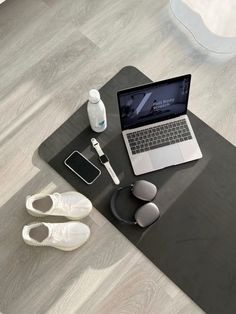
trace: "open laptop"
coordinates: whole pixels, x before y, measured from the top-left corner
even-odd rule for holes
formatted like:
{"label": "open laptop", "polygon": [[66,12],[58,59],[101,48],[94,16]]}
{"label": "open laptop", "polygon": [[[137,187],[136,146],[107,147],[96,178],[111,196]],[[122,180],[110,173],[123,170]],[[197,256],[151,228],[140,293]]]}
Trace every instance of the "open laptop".
{"label": "open laptop", "polygon": [[202,158],[202,154],[187,115],[187,109],[191,78],[191,74],[186,75],[123,90],[117,93],[119,108],[122,132],[125,143],[135,176],[138,175],[171,166]]}

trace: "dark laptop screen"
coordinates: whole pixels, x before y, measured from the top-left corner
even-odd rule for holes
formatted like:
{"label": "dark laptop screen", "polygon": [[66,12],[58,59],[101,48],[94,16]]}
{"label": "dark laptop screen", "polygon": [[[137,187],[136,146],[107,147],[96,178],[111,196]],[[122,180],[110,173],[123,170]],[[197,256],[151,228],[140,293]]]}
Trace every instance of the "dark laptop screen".
{"label": "dark laptop screen", "polygon": [[190,73],[187,75],[158,82],[132,88],[117,92],[122,130],[133,128],[161,121],[186,114],[191,77]]}

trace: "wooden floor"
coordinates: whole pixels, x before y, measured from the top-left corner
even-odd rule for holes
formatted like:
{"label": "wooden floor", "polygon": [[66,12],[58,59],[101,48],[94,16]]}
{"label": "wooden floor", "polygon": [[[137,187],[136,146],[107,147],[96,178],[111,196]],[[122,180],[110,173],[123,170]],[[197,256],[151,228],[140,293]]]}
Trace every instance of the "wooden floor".
{"label": "wooden floor", "polygon": [[[98,313],[105,314],[118,313],[201,313],[200,309],[177,287],[94,209],[91,216],[83,220],[91,227],[92,234],[88,243],[80,249],[70,253],[66,253],[50,248],[33,248],[24,244],[21,235],[22,225],[36,220],[25,212],[25,195],[41,192],[67,191],[72,189],[63,179],[37,156],[37,147],[43,141],[83,104],[91,87],[99,88],[119,70],[126,65],[135,65],[152,79],[157,80],[191,72],[193,77],[190,101],[190,109],[232,143],[236,145],[236,57],[225,58],[208,53],[194,42],[192,38],[173,18],[167,0],[130,1],[122,0],[112,1],[104,0],[8,0],[0,5],[0,208],[0,311],[4,314],[15,313],[19,314],[46,313]],[[47,219],[47,221],[63,221],[63,219]]]}

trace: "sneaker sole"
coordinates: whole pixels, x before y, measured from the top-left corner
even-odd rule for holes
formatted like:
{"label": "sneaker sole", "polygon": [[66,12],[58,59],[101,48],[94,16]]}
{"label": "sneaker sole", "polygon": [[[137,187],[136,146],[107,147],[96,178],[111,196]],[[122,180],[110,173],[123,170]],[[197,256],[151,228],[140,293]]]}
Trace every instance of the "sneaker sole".
{"label": "sneaker sole", "polygon": [[87,214],[83,216],[79,217],[64,216],[60,215],[48,215],[32,213],[32,212],[27,210],[28,214],[30,214],[32,216],[40,218],[43,217],[66,217],[67,219],[76,221],[79,220],[86,218],[88,215],[89,217],[89,215],[91,211]]}
{"label": "sneaker sole", "polygon": [[41,247],[41,248],[43,247],[54,248],[64,251],[72,251],[77,249],[81,247],[89,240],[90,236],[90,233],[88,237],[86,240],[83,244],[68,248],[69,247],[60,247],[56,246],[42,245],[35,245],[30,242],[29,242],[24,239],[23,239],[25,243],[25,244],[36,247]]}

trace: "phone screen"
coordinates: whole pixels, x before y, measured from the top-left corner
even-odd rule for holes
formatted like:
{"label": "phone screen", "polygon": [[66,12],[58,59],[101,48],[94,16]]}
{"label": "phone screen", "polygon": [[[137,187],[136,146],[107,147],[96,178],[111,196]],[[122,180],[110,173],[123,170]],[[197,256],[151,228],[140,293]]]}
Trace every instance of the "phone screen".
{"label": "phone screen", "polygon": [[80,153],[78,151],[74,151],[64,162],[66,166],[67,166],[76,174],[87,183],[89,184],[93,183],[96,179],[101,173],[101,171],[87,159]]}

